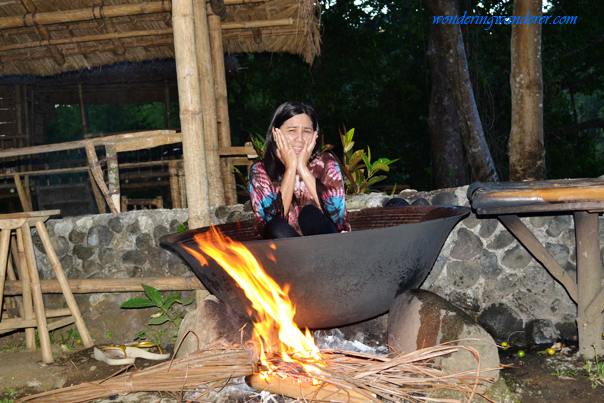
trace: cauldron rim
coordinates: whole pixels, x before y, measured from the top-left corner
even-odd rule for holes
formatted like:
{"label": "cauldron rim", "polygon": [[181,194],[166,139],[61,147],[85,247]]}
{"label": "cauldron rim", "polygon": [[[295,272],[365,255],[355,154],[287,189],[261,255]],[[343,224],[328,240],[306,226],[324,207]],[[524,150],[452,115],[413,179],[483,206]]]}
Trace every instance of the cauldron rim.
{"label": "cauldron rim", "polygon": [[[399,225],[410,225],[439,219],[444,220],[453,217],[464,217],[470,213],[471,208],[463,206],[398,206],[394,207],[378,207],[362,209],[349,212],[349,217],[353,233],[361,231],[378,230],[393,227]],[[420,221],[392,225],[376,226],[375,228],[355,229],[354,222],[359,216],[380,212],[384,212],[386,215],[408,211],[415,210],[430,212],[438,212],[435,214],[426,213]],[[253,219],[209,226],[184,231],[166,235],[159,239],[160,245],[170,246],[193,240],[192,234],[207,232],[213,227],[220,230],[226,227],[234,229],[237,225],[253,227]],[[285,239],[266,240],[261,238],[240,240],[230,237],[235,241],[243,242],[252,245],[266,243],[277,243]],[[338,236],[344,236],[348,233],[315,235],[311,238],[320,238]]]}

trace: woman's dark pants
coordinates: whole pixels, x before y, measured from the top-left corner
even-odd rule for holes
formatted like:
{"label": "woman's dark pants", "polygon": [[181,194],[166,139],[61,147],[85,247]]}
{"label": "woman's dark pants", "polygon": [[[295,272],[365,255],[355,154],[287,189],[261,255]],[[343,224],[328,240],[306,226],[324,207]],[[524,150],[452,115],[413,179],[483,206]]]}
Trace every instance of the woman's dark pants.
{"label": "woman's dark pants", "polygon": [[[325,234],[337,233],[335,226],[325,215],[320,209],[313,205],[306,205],[300,212],[298,218],[298,222],[303,235],[305,236]],[[266,224],[264,230],[264,239],[274,239],[296,237],[301,236],[282,218],[274,218]]]}

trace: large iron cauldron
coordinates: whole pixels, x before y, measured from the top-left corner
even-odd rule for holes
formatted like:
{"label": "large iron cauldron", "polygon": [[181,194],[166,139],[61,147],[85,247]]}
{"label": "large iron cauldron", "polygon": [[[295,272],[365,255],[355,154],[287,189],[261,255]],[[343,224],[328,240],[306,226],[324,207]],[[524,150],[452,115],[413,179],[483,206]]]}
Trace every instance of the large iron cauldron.
{"label": "large iron cauldron", "polygon": [[[220,225],[216,227],[224,235],[241,242],[249,249],[270,276],[281,286],[290,285],[289,295],[296,308],[295,322],[302,328],[307,327],[313,329],[341,326],[369,319],[387,312],[395,297],[406,290],[418,288],[429,273],[448,235],[457,222],[469,213],[469,209],[464,207],[410,206],[367,209],[348,214],[354,232],[274,240],[257,240],[251,221]],[[184,258],[207,289],[243,316],[247,316],[251,303],[233,279],[212,259],[207,257],[210,266],[203,266],[181,246],[199,251],[193,236],[210,228],[203,228],[161,237],[160,243],[174,250]],[[266,256],[271,254],[275,256],[276,263]],[[273,243],[276,247],[275,251],[269,247]]]}

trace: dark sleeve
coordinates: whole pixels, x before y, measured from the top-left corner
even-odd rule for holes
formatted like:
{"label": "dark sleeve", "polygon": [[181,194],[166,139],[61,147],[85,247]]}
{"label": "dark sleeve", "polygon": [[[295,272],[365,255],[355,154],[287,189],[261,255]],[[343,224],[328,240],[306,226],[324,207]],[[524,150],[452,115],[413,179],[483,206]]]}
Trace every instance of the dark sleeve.
{"label": "dark sleeve", "polygon": [[281,195],[279,188],[272,183],[261,162],[253,165],[250,170],[248,182],[248,188],[250,195],[251,202],[254,214],[254,222],[257,235],[262,233],[267,222],[276,217],[284,218],[283,209],[283,205]]}
{"label": "dark sleeve", "polygon": [[345,201],[345,186],[342,174],[339,165],[333,156],[328,153],[323,153],[317,157],[321,161],[317,161],[318,172],[317,179],[317,192],[323,212],[330,218],[338,231],[351,231]]}

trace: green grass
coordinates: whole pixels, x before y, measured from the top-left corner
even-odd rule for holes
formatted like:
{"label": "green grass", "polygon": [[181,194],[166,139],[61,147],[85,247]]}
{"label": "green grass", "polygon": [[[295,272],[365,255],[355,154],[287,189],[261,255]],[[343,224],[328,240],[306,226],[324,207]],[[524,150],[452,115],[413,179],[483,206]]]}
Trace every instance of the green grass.
{"label": "green grass", "polygon": [[[81,338],[79,332],[74,329],[69,329],[66,334],[62,333],[58,334],[54,331],[49,332],[49,338],[51,344],[57,344],[63,346],[66,350],[70,351],[74,350],[77,344],[82,344]],[[36,331],[35,338],[36,347],[40,347],[40,342],[38,333]]]}
{"label": "green grass", "polygon": [[595,366],[588,360],[586,360],[586,368],[588,376],[592,383],[592,388],[596,388],[599,385],[604,387],[604,362],[599,362],[597,355],[595,358]]}
{"label": "green grass", "polygon": [[9,351],[17,351],[25,349],[25,347],[26,347],[24,342],[20,342],[18,343],[10,343],[0,348],[0,351],[4,352]]}
{"label": "green grass", "polygon": [[0,396],[3,396],[0,401],[0,403],[13,403],[15,400],[15,396],[22,392],[22,390],[18,390],[10,388],[4,388],[4,389],[0,391]]}
{"label": "green grass", "polygon": [[556,373],[552,373],[551,375],[558,377],[565,377],[570,376],[575,377],[576,375],[572,370],[562,371],[558,369],[557,368]]}

